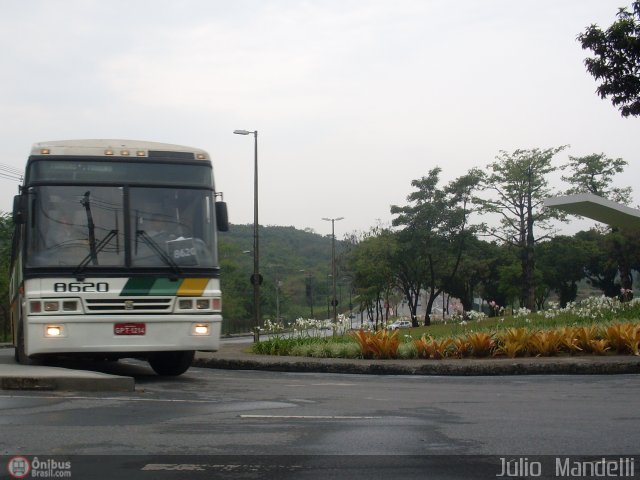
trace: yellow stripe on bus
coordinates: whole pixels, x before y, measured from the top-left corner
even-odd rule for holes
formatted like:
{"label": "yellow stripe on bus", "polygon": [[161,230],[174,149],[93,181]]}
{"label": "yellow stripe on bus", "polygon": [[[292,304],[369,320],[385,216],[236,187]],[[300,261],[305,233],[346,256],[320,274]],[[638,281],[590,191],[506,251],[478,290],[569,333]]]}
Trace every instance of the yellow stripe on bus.
{"label": "yellow stripe on bus", "polygon": [[210,279],[206,278],[186,278],[182,283],[177,292],[177,296],[202,296],[207,285]]}

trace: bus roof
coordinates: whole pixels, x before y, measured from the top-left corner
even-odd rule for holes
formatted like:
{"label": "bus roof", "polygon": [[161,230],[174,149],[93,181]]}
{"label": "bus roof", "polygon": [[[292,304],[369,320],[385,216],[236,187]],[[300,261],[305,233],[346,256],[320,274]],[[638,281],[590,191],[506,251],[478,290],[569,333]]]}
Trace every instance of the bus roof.
{"label": "bus roof", "polygon": [[134,140],[114,139],[83,139],[81,140],[69,140],[38,142],[32,146],[31,155],[93,156],[104,157],[115,156],[148,157],[149,151],[174,152],[186,152],[193,153],[196,160],[209,160],[209,156],[205,150],[190,147],[163,143]]}

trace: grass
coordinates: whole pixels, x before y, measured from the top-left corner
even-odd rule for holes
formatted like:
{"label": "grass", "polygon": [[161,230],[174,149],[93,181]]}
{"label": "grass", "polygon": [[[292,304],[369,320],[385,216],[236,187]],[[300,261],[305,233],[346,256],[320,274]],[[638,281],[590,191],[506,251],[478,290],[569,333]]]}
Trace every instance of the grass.
{"label": "grass", "polygon": [[640,322],[640,302],[622,304],[615,299],[589,298],[583,304],[569,306],[565,309],[554,308],[541,312],[517,316],[511,316],[491,317],[481,316],[475,320],[436,322],[427,327],[423,326],[404,330],[404,335],[409,335],[414,338],[419,338],[425,335],[436,338],[447,337],[451,338],[473,332],[481,332],[494,333],[505,329],[526,327],[547,330],[569,326],[588,326],[594,324],[601,324],[629,322],[633,323]]}

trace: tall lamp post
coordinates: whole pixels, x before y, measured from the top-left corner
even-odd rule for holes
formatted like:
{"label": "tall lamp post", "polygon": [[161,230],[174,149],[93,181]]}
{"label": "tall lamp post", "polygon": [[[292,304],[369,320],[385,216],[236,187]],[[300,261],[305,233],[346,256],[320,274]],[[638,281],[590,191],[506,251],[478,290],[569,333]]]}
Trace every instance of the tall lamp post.
{"label": "tall lamp post", "polygon": [[[314,300],[313,295],[313,277],[311,273],[305,273],[305,295],[309,304],[310,308],[310,318],[312,319],[314,318],[313,307]],[[299,272],[306,272],[302,268]]]}
{"label": "tall lamp post", "polygon": [[259,341],[260,329],[260,285],[263,281],[259,271],[259,253],[258,212],[258,131],[238,130],[234,130],[233,134],[244,135],[248,135],[252,134],[254,137],[254,243],[253,247],[254,261],[254,270],[251,278],[251,282],[253,286],[254,318],[254,342]]}
{"label": "tall lamp post", "polygon": [[337,321],[337,310],[336,287],[336,273],[335,250],[335,222],[344,219],[344,217],[339,217],[335,218],[323,218],[321,220],[330,221],[332,225],[332,293],[333,319],[334,323],[338,322]]}

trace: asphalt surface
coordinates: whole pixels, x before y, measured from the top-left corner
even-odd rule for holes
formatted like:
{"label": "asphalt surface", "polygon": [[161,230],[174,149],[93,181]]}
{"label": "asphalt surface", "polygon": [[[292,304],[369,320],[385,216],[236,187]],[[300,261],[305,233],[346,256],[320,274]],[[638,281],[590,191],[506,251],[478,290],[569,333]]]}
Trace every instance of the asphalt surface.
{"label": "asphalt surface", "polygon": [[[528,357],[511,359],[507,358],[422,360],[387,360],[345,359],[258,355],[250,353],[250,343],[223,342],[219,352],[198,352],[192,366],[219,369],[253,370],[388,375],[443,375],[466,376],[507,375],[542,375],[635,374],[640,373],[640,357],[611,355],[603,356],[590,355],[535,358]],[[13,350],[9,345],[0,345],[8,348],[0,349],[0,390],[58,390],[81,391],[133,391],[135,387],[135,377],[116,375],[82,369],[75,363],[71,369],[56,365],[36,365],[28,366],[15,364]]]}

